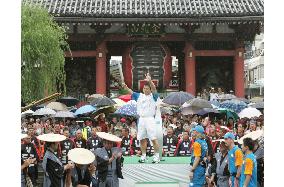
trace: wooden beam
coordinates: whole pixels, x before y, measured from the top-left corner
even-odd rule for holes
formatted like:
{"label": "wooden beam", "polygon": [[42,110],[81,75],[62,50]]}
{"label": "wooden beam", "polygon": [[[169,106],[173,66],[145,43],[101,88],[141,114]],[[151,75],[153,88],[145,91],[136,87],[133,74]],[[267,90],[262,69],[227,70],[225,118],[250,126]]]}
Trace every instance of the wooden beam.
{"label": "wooden beam", "polygon": [[197,56],[235,56],[236,53],[235,50],[196,50],[195,52],[194,50],[194,55]]}
{"label": "wooden beam", "polygon": [[95,50],[91,50],[89,51],[71,51],[71,53],[68,51],[65,52],[65,57],[96,57],[96,52]]}

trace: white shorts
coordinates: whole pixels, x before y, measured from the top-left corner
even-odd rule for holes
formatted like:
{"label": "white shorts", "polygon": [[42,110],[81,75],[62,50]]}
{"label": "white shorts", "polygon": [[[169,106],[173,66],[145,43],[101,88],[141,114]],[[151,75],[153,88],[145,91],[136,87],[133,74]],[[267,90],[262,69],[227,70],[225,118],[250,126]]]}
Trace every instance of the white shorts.
{"label": "white shorts", "polygon": [[142,140],[146,138],[149,138],[149,140],[153,140],[157,139],[156,128],[155,120],[154,117],[140,117],[138,123],[138,127],[137,138],[138,140]]}

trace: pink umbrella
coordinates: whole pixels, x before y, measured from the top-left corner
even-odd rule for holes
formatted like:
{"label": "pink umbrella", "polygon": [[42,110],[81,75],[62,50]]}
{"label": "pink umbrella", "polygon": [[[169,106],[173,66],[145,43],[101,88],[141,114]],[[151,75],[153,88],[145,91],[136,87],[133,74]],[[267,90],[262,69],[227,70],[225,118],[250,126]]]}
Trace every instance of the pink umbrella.
{"label": "pink umbrella", "polygon": [[118,97],[120,99],[126,102],[130,101],[131,99],[131,95],[130,94],[128,95],[122,95]]}

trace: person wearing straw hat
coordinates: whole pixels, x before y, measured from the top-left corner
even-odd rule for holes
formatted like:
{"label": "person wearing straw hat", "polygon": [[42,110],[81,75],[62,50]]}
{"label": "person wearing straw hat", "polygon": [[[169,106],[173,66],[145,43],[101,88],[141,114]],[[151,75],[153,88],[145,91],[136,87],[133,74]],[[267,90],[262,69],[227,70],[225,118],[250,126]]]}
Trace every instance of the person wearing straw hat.
{"label": "person wearing straw hat", "polygon": [[243,154],[240,148],[234,143],[235,137],[231,132],[227,132],[224,137],[226,144],[229,148],[228,157],[229,155],[229,169],[231,177],[230,178],[230,182],[232,186],[233,187],[238,187],[239,185],[239,180],[241,173],[241,168],[243,156]]}
{"label": "person wearing straw hat", "polygon": [[113,147],[114,143],[116,142],[120,142],[123,140],[122,139],[114,135],[103,132],[97,132],[98,136],[103,139],[103,148],[97,148],[94,153],[95,153],[97,165],[99,187],[119,187],[119,178],[123,179],[121,166],[123,161],[122,153],[121,148],[115,147]]}
{"label": "person wearing straw hat", "polygon": [[71,150],[70,150],[68,154],[69,159],[73,162],[75,163],[75,165],[67,175],[67,176],[71,175],[72,186],[77,186],[75,187],[82,186],[90,186],[90,185],[92,181],[92,176],[95,175],[96,168],[94,165],[95,155],[90,151],[86,149],[82,148],[75,148]]}
{"label": "person wearing straw hat", "polygon": [[158,163],[160,162],[159,151],[159,145],[157,137],[155,116],[156,112],[156,103],[158,99],[159,95],[158,94],[155,86],[151,79],[151,77],[149,73],[148,72],[145,76],[147,81],[144,85],[143,89],[143,93],[137,93],[128,88],[126,84],[124,82],[123,85],[124,89],[128,90],[129,93],[132,94],[132,99],[136,101],[137,103],[137,112],[139,116],[138,126],[138,130],[137,139],[140,140],[141,146],[142,155],[140,158],[139,162],[144,164],[146,160],[147,138],[152,141],[154,148],[155,152],[152,163]]}
{"label": "person wearing straw hat", "polygon": [[192,148],[193,153],[192,156],[190,165],[191,165],[189,176],[190,180],[191,180],[189,186],[192,187],[203,187],[205,183],[206,164],[206,160],[208,155],[208,146],[205,139],[206,138],[204,133],[205,133],[204,129],[201,125],[197,125],[196,127],[192,129],[193,134],[195,139]]}
{"label": "person wearing straw hat", "polygon": [[39,136],[38,135],[38,139],[47,143],[45,144],[47,148],[43,159],[42,165],[44,173],[45,173],[44,178],[43,187],[63,187],[64,171],[72,168],[75,166],[71,163],[66,164],[64,167],[61,161],[56,155],[54,152],[57,151],[60,142],[66,139],[66,137],[62,135],[56,134],[44,134]]}
{"label": "person wearing straw hat", "polygon": [[257,187],[257,163],[255,155],[253,154],[254,144],[254,140],[251,138],[248,137],[243,139],[242,150],[245,154],[245,157],[242,166],[240,181],[240,186],[243,187]]}
{"label": "person wearing straw hat", "polygon": [[39,162],[39,156],[36,150],[35,146],[31,141],[31,136],[27,135],[24,139],[23,137],[24,142],[21,146],[21,157],[22,161],[23,161],[29,158],[32,159],[34,159],[34,162],[27,167],[24,171],[24,174],[29,177],[32,182],[33,185],[35,185],[37,184],[38,172],[38,167],[37,162]]}

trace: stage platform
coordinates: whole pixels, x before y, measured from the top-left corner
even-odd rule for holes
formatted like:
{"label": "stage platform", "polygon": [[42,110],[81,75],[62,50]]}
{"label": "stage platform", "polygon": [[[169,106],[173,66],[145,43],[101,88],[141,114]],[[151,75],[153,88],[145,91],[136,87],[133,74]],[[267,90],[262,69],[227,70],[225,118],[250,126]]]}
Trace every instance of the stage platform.
{"label": "stage platform", "polygon": [[190,161],[190,157],[163,157],[163,161],[158,164],[152,164],[152,157],[148,158],[148,162],[144,163],[138,163],[139,157],[134,156],[132,157],[125,157],[123,168],[123,173],[124,179],[120,179],[120,187],[189,187],[189,179],[188,175],[189,173]]}

